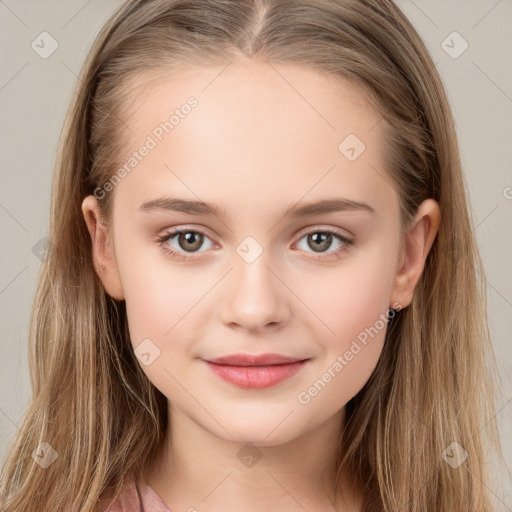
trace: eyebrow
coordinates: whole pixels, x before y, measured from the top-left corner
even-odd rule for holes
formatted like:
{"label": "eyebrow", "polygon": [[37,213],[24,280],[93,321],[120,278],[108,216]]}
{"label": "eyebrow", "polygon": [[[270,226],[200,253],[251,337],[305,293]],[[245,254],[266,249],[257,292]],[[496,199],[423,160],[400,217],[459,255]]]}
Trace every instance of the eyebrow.
{"label": "eyebrow", "polygon": [[[281,213],[281,217],[304,217],[335,212],[352,211],[366,211],[370,213],[375,213],[375,209],[365,203],[343,198],[330,198],[307,203],[300,205],[296,204],[284,209]],[[225,218],[228,216],[226,210],[215,204],[206,202],[167,197],[162,197],[142,203],[139,208],[139,211],[149,213],[156,211],[172,211],[198,215],[213,215]]]}

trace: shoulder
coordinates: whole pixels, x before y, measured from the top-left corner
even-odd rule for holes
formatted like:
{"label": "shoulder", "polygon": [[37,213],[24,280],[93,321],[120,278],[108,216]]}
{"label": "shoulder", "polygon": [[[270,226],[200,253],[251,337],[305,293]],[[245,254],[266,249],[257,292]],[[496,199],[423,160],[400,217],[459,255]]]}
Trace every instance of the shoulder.
{"label": "shoulder", "polygon": [[141,501],[135,481],[132,477],[125,478],[125,480],[120,491],[116,496],[108,495],[105,496],[100,500],[99,507],[100,512],[140,512],[141,508]]}
{"label": "shoulder", "polygon": [[133,475],[127,475],[121,489],[117,495],[107,495],[101,498],[98,507],[99,512],[139,512],[143,511],[152,512],[171,512],[157,493],[142,479],[137,482]]}

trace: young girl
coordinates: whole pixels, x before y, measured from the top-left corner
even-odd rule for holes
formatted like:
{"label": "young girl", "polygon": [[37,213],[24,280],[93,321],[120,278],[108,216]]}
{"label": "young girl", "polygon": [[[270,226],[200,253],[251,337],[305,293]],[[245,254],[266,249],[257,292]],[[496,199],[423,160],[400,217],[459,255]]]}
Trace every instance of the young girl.
{"label": "young girl", "polygon": [[9,452],[1,479],[0,507],[3,512],[50,511],[281,511],[490,512],[492,508],[485,457],[488,445],[499,451],[492,380],[485,358],[492,355],[487,326],[483,270],[475,242],[453,121],[442,83],[421,39],[403,14],[390,0],[129,0],[111,17],[95,41],[80,76],[61,137],[53,186],[48,250],[37,287],[30,334],[33,398]]}

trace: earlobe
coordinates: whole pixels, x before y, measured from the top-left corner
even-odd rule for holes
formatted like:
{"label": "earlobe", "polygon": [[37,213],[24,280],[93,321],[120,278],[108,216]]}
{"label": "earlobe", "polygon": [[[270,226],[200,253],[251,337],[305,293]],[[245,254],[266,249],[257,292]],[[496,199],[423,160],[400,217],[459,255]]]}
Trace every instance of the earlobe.
{"label": "earlobe", "polygon": [[394,280],[390,303],[394,301],[400,303],[403,308],[410,304],[414,295],[414,291],[424,269],[426,259],[429,253],[439,229],[441,218],[440,208],[437,202],[432,199],[427,199],[420,206],[412,224],[405,236],[403,252],[401,256],[401,263],[398,269]]}
{"label": "earlobe", "polygon": [[124,300],[124,293],[114,253],[109,230],[103,221],[99,209],[98,201],[93,195],[89,195],[82,201],[82,210],[87,227],[91,238],[92,248],[92,257],[96,273],[101,281],[107,293],[116,300]]}

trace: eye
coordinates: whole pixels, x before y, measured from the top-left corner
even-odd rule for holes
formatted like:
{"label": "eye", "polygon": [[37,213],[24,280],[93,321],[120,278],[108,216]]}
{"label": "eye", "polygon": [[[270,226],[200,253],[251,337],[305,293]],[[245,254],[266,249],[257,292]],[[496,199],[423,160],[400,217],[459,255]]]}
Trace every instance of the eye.
{"label": "eye", "polygon": [[[204,239],[209,237],[204,233],[195,229],[183,228],[175,229],[161,237],[159,237],[157,241],[161,247],[163,252],[171,254],[174,257],[180,260],[188,260],[189,256],[185,253],[203,252],[201,251],[196,251],[204,244]],[[176,238],[177,248],[173,248],[168,242],[175,238]]]}
{"label": "eye", "polygon": [[[174,258],[183,261],[191,259],[193,254],[199,252],[205,252],[197,250],[203,246],[205,239],[211,240],[202,230],[186,228],[176,228],[157,239],[158,244],[160,245],[163,252],[169,254]],[[354,242],[336,230],[316,228],[304,234],[299,241],[298,244],[304,239],[306,239],[306,244],[313,249],[309,251],[303,247],[298,247],[302,250],[319,254],[324,254],[334,257],[340,257],[342,253],[346,252],[348,247]],[[339,246],[334,250],[328,251],[333,245],[333,242]],[[178,247],[172,246],[169,242],[174,241]],[[212,248],[213,245],[210,240],[210,246],[205,249]]]}
{"label": "eye", "polygon": [[[320,254],[327,254],[338,257],[341,256],[341,253],[346,252],[348,247],[352,244],[352,240],[348,238],[336,230],[315,228],[314,230],[308,232],[299,240],[299,244],[304,238],[306,246],[312,247],[312,252]],[[334,245],[339,245],[335,250],[327,251]],[[309,252],[304,247],[298,247]]]}

